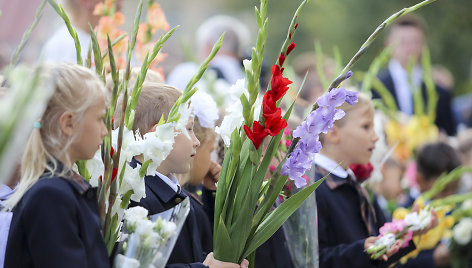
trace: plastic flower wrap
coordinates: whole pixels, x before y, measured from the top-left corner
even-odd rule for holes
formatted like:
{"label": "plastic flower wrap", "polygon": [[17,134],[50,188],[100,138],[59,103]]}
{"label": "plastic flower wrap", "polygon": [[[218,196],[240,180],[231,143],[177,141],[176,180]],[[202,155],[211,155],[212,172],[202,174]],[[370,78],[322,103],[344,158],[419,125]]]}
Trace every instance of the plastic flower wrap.
{"label": "plastic flower wrap", "polygon": [[187,198],[177,206],[167,211],[148,217],[148,211],[140,206],[131,208],[124,211],[125,229],[124,241],[120,243],[123,252],[119,254],[115,257],[114,266],[118,268],[133,267],[140,267],[145,268],[154,267],[159,268],[164,267],[168,259],[190,209],[189,199]]}

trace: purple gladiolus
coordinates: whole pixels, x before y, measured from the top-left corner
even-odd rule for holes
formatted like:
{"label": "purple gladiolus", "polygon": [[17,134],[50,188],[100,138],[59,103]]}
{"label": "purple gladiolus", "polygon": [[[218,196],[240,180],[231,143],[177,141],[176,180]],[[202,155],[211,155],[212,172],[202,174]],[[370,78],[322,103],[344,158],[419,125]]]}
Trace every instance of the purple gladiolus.
{"label": "purple gladiolus", "polygon": [[342,88],[336,88],[327,93],[319,98],[317,102],[320,107],[311,113],[302,124],[293,131],[293,137],[300,138],[298,145],[287,159],[282,168],[281,175],[288,175],[298,188],[306,185],[306,180],[302,177],[306,171],[310,169],[314,160],[314,155],[321,150],[322,146],[318,136],[322,133],[326,133],[332,128],[335,121],[344,117],[345,112],[336,108],[340,106],[345,102],[352,105],[358,101],[357,92],[349,91]]}
{"label": "purple gladiolus", "polygon": [[351,91],[347,91],[346,89],[346,102],[351,105],[353,105],[358,102],[358,92]]}
{"label": "purple gladiolus", "polygon": [[317,102],[320,107],[327,106],[336,108],[337,107],[343,104],[346,98],[346,90],[343,88],[334,88],[329,92],[318,98]]}

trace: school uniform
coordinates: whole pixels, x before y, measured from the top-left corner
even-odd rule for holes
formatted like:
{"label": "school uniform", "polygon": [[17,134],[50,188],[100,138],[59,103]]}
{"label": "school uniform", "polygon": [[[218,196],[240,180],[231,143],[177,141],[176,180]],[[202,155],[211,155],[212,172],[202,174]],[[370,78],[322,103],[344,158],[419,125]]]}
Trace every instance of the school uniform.
{"label": "school uniform", "polygon": [[390,258],[387,262],[379,260],[371,260],[369,256],[364,252],[364,242],[367,237],[379,235],[379,228],[383,226],[386,221],[384,216],[380,208],[375,200],[370,204],[366,193],[347,171],[338,166],[338,163],[321,154],[315,157],[315,181],[327,176],[324,182],[320,185],[316,191],[316,196],[318,215],[319,259],[319,268],[332,267],[349,267],[353,268],[386,267],[395,262],[415,248],[412,241],[408,247],[401,250]]}
{"label": "school uniform", "polygon": [[[180,233],[166,266],[174,268],[181,267],[190,267],[195,268],[208,267],[202,264],[206,256],[212,249],[212,237],[204,237],[211,233],[210,221],[201,203],[195,198],[190,196],[190,211]],[[188,196],[180,187],[177,182],[157,172],[152,176],[144,176],[146,196],[139,203],[131,202],[130,207],[135,206],[141,206],[149,210],[149,216],[172,208],[179,204],[182,200]],[[138,163],[134,158],[130,164],[134,167]]]}
{"label": "school uniform", "polygon": [[[71,172],[70,176],[52,176],[46,173],[28,190],[20,201],[13,209],[13,216],[10,228],[6,250],[5,263],[6,268],[29,267],[75,267],[79,268],[90,267],[110,267],[107,251],[101,231],[101,226],[96,194],[96,189],[92,188],[80,175]],[[62,163],[58,168],[59,173],[62,169]]]}

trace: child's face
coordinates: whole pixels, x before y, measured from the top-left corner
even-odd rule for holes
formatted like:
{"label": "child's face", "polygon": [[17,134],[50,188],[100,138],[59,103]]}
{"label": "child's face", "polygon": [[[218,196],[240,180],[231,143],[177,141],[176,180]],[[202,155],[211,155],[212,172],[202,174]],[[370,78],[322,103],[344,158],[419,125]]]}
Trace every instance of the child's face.
{"label": "child's face", "polygon": [[94,156],[95,152],[99,149],[103,139],[108,133],[103,119],[105,114],[105,99],[103,95],[97,100],[96,104],[87,109],[83,118],[83,122],[82,127],[76,130],[78,132],[76,137],[71,145],[70,152],[71,160],[73,161],[90,159]]}
{"label": "child's face", "polygon": [[178,134],[175,138],[175,141],[173,145],[173,148],[169,155],[161,164],[158,168],[159,172],[167,176],[171,173],[181,174],[182,173],[186,173],[190,171],[194,156],[196,155],[196,150],[200,143],[196,137],[193,130],[194,122],[194,118],[190,116],[187,126],[187,131],[190,137],[190,139],[183,133]]}
{"label": "child's face", "polygon": [[374,112],[370,106],[365,105],[352,110],[349,112],[349,116],[343,126],[337,127],[339,134],[339,142],[337,147],[340,151],[342,166],[348,166],[354,163],[363,164],[367,164],[370,160],[373,151],[378,138],[374,130],[373,121]]}
{"label": "child's face", "polygon": [[210,167],[210,160],[211,152],[214,151],[216,134],[212,131],[209,136],[201,146],[197,149],[197,153],[194,159],[192,167],[190,173],[190,184],[197,185],[201,184],[205,176],[208,172]]}

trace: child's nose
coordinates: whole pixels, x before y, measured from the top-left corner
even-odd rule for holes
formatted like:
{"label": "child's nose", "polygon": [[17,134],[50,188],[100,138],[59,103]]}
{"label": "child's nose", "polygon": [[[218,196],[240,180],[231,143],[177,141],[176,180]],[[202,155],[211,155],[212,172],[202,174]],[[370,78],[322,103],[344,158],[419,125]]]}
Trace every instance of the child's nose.
{"label": "child's nose", "polygon": [[200,142],[197,137],[193,134],[192,136],[193,142],[194,147],[196,148],[200,146]]}
{"label": "child's nose", "polygon": [[376,142],[379,140],[379,136],[374,132],[376,131],[374,131],[372,139],[375,143]]}

